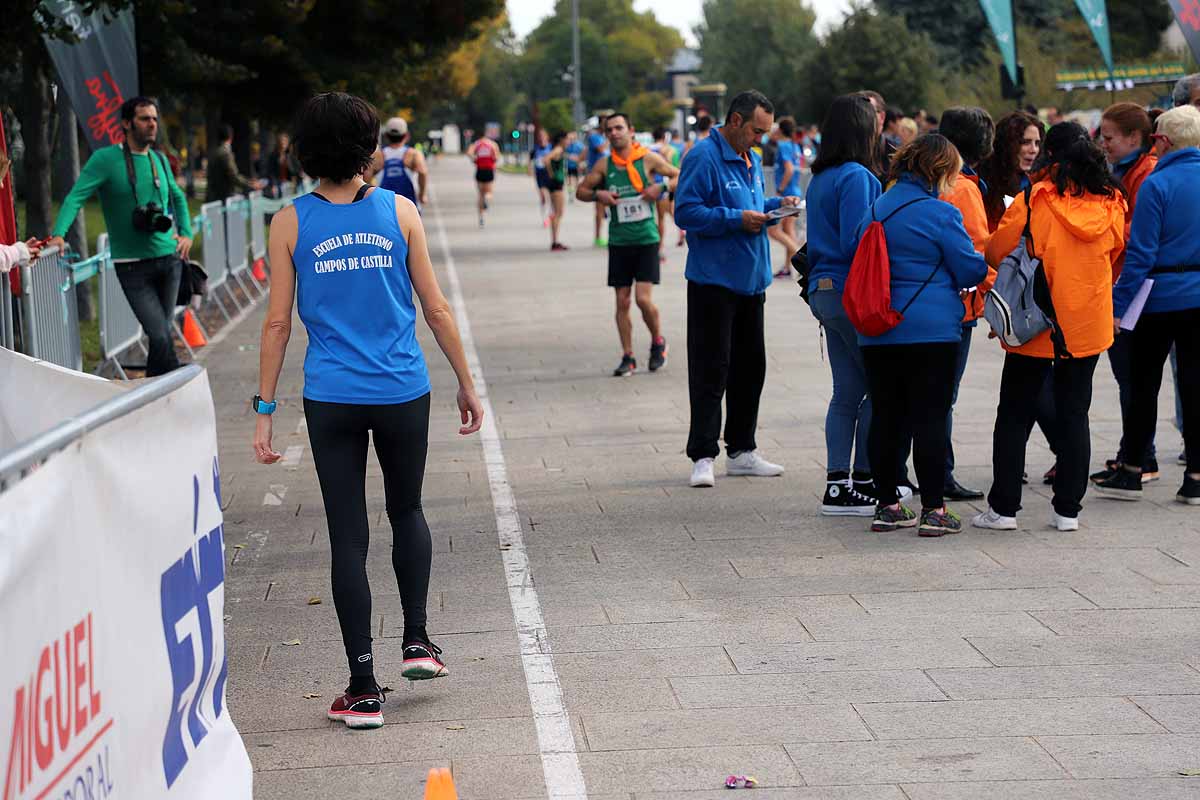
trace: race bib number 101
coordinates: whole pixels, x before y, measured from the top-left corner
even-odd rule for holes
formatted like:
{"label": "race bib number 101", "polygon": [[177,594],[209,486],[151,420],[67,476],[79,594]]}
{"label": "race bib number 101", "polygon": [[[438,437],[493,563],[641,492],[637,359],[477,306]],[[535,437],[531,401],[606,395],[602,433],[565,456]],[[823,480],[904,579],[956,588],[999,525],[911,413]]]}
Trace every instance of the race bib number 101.
{"label": "race bib number 101", "polygon": [[651,204],[639,197],[619,199],[616,208],[618,222],[623,224],[640,222],[651,219],[653,211]]}

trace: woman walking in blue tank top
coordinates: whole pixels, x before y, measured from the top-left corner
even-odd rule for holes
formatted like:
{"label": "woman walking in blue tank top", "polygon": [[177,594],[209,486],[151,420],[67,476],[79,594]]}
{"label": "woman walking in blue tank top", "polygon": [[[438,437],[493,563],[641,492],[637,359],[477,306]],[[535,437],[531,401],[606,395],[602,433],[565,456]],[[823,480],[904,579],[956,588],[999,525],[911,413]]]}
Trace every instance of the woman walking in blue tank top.
{"label": "woman walking in blue tank top", "polygon": [[271,292],[261,340],[259,394],[252,400],[257,417],[254,445],[257,461],[270,465],[282,457],[272,449],[272,414],[278,401],[276,390],[291,330],[293,301],[309,336],[304,365],[303,406],[329,528],[332,592],[350,670],[349,687],[332,704],[327,716],[355,729],[381,727],[383,694],[375,678],[371,641],[371,596],[366,567],[369,537],[365,487],[368,438],[372,437],[384,479],[387,512],[393,533],[392,559],[404,615],[402,676],[411,680],[445,677],[447,670],[425,628],[432,545],[421,503],[430,407],[430,380],[416,334],[415,289],[425,319],[457,377],[462,436],[476,432],[482,424],[482,407],[475,390],[453,314],[436,281],[418,211],[410,200],[365,183],[360,175],[371,161],[380,124],[375,110],[362,99],[342,93],[324,93],[305,102],[294,129],[296,150],[306,173],[320,178],[319,188],[273,216],[270,234]]}

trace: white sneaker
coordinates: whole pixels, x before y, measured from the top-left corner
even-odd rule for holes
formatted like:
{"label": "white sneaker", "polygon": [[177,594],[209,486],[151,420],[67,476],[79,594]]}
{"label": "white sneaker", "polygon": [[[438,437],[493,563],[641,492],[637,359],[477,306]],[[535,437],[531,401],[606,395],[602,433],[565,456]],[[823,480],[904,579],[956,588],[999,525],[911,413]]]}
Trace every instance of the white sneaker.
{"label": "white sneaker", "polygon": [[690,487],[713,487],[715,484],[714,471],[714,458],[702,458],[694,462],[693,468],[690,480]]}
{"label": "white sneaker", "polygon": [[1016,530],[1018,526],[1015,517],[1002,516],[995,512],[989,507],[987,511],[976,515],[972,520],[972,526],[978,528],[998,530]]}
{"label": "white sneaker", "polygon": [[767,461],[757,454],[757,451],[746,451],[727,461],[727,475],[735,476],[777,477],[783,474],[785,468]]}
{"label": "white sneaker", "polygon": [[1058,531],[1063,532],[1077,531],[1079,527],[1078,517],[1065,517],[1060,515],[1056,512],[1052,512],[1052,524]]}

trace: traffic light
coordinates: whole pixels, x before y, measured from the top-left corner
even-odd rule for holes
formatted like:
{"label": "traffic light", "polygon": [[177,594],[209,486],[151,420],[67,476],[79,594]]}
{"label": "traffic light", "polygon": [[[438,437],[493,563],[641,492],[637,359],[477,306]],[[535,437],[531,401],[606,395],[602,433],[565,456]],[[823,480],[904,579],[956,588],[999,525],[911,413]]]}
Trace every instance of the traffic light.
{"label": "traffic light", "polygon": [[511,134],[511,137],[515,140],[520,138],[520,132],[518,129],[514,129]]}

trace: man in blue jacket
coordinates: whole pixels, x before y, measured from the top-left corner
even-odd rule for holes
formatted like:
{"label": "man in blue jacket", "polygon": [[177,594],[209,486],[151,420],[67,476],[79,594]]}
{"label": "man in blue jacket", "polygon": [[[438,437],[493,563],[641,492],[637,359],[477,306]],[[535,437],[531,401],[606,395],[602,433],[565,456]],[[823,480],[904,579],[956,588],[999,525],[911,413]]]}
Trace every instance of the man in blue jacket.
{"label": "man in blue jacket", "polygon": [[687,454],[693,461],[692,487],[714,486],[714,459],[719,453],[722,396],[726,396],[727,418],[724,435],[729,460],[728,475],[779,476],[784,469],[756,454],[755,436],[759,402],[766,370],[763,318],[766,289],[772,281],[766,226],[774,221],[767,214],[784,206],[799,206],[800,197],[766,198],[760,157],[749,148],[772,130],[775,108],[762,93],[747,90],[732,99],[724,125],[706,139],[698,142],[683,162],[676,193],[676,222],[686,232],[689,248],[685,275],[688,281],[688,357],[691,418]]}

